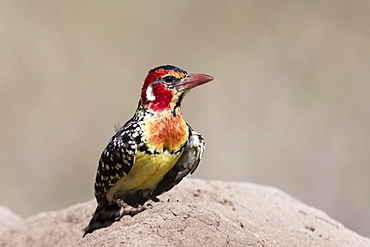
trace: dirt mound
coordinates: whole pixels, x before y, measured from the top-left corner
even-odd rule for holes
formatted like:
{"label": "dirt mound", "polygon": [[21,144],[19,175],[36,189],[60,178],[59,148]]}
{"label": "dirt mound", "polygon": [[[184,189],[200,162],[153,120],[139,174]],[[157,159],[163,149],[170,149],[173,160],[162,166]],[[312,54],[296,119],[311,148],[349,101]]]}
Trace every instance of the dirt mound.
{"label": "dirt mound", "polygon": [[346,228],[340,223],[332,219],[323,212],[300,202],[276,188],[247,183],[212,181],[205,181],[197,179],[185,179],[182,183],[169,192],[160,197],[164,202],[155,203],[152,209],[147,210],[133,217],[126,216],[118,222],[109,227],[98,230],[82,238],[84,228],[88,223],[96,205],[94,200],[84,203],[75,205],[63,210],[43,213],[28,218],[22,222],[20,218],[7,209],[1,208],[0,213],[1,217],[0,246],[132,246],[326,246],[370,246],[370,239],[361,236]]}

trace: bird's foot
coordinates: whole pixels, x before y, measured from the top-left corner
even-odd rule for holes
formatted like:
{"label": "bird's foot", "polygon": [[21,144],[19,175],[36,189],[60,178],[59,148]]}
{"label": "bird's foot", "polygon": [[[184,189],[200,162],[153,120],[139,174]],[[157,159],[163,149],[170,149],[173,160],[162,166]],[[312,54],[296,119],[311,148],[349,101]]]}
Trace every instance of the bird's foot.
{"label": "bird's foot", "polygon": [[153,208],[153,205],[149,203],[141,205],[140,205],[136,207],[131,206],[126,203],[121,199],[119,199],[118,198],[117,203],[123,210],[120,216],[116,218],[116,221],[119,221],[122,217],[126,215],[135,216],[135,215],[144,211],[147,209],[149,209]]}

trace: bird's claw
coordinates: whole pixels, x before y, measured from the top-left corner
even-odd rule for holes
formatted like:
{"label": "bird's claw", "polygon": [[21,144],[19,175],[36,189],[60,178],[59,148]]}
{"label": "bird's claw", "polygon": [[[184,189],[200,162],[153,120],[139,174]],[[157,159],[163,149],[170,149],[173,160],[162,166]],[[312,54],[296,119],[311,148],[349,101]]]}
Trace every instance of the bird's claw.
{"label": "bird's claw", "polygon": [[117,221],[119,221],[122,217],[126,215],[135,216],[135,215],[144,211],[147,209],[152,209],[153,207],[153,205],[149,203],[148,203],[145,205],[139,205],[136,207],[131,206],[124,202],[123,200],[119,199],[117,200],[117,204],[121,206],[123,210],[120,216],[115,219]]}

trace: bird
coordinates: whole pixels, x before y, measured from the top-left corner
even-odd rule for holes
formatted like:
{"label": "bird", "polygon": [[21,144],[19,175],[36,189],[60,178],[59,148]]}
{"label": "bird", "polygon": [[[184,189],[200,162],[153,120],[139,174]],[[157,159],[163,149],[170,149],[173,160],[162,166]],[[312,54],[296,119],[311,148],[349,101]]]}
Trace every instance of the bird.
{"label": "bird", "polygon": [[83,236],[98,229],[107,227],[119,220],[125,215],[133,216],[153,206],[151,203],[144,204],[148,201],[159,202],[158,196],[174,187],[186,176],[193,173],[197,169],[205,148],[205,142],[203,136],[194,131],[183,118],[181,110],[181,103],[188,90],[213,80],[213,77],[205,74],[190,74],[184,70],[172,65],[163,65],[150,70],[145,79],[141,90],[140,99],[134,116],[121,127],[117,128],[115,134],[110,140],[100,157],[94,186],[97,205],[96,209]]}

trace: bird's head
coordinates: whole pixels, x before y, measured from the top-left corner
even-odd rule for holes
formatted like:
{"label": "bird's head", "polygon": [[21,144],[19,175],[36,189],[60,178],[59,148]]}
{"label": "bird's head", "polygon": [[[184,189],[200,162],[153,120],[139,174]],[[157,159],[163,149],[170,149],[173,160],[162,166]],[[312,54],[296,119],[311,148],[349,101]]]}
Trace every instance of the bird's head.
{"label": "bird's head", "polygon": [[203,74],[189,74],[185,71],[177,67],[170,65],[166,65],[164,66],[160,66],[150,70],[144,82],[141,94],[141,103],[152,110],[158,112],[165,110],[171,110],[180,105],[182,99],[186,92],[195,87],[213,80],[213,77]]}

